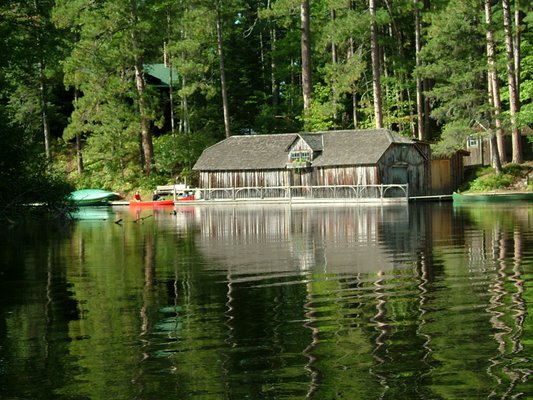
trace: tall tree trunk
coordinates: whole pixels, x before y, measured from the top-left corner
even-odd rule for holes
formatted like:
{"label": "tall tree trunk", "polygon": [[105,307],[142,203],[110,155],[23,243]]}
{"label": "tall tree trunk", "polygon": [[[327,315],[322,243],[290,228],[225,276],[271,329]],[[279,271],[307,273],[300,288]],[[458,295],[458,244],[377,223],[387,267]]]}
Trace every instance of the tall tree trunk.
{"label": "tall tree trunk", "polygon": [[146,175],[150,175],[152,171],[153,155],[153,145],[149,119],[147,115],[147,108],[144,97],[145,95],[145,89],[144,72],[142,60],[140,56],[136,55],[134,58],[135,67],[135,76],[138,99],[138,104],[140,116],[141,135],[142,149],[143,153],[144,171]]}
{"label": "tall tree trunk", "polygon": [[169,100],[170,116],[171,132],[173,136],[175,133],[175,119],[174,98],[173,88],[174,86],[174,80],[172,66],[171,57],[169,53],[168,47],[166,42],[164,42],[164,66],[169,69]]}
{"label": "tall tree trunk", "polygon": [[174,97],[174,90],[173,88],[174,84],[174,80],[172,67],[172,63],[168,63],[169,73],[169,84],[170,82],[169,90],[170,116],[171,128],[171,132],[174,136],[175,132],[175,118]]}
{"label": "tall tree trunk", "polygon": [[376,13],[375,0],[369,0],[369,9],[371,17],[371,54],[372,66],[374,101],[374,111],[376,128],[383,128],[383,122],[381,98],[380,77],[380,63],[378,43],[378,33],[375,19]]}
{"label": "tall tree trunk", "polygon": [[499,154],[498,144],[496,136],[494,133],[490,133],[490,140],[491,156],[492,158],[491,163],[493,167],[495,170],[496,175],[500,175],[502,172],[502,167],[501,160]]}
{"label": "tall tree trunk", "polygon": [[45,148],[45,153],[47,160],[51,160],[51,152],[50,137],[51,139],[49,120],[47,103],[46,88],[44,68],[44,62],[42,59],[39,63],[39,90],[40,96],[41,116]]}
{"label": "tall tree trunk", "polygon": [[[520,99],[521,72],[521,32],[523,28],[522,26],[524,14],[519,7],[520,0],[515,0],[515,14],[514,12],[515,20],[514,50],[515,77],[516,85],[517,98]],[[517,105],[517,111],[520,111],[521,106],[519,101]]]}
{"label": "tall tree trunk", "polygon": [[217,1],[216,12],[216,19],[217,41],[217,45],[219,58],[220,72],[221,87],[223,107],[225,135],[227,139],[231,136],[229,106],[228,101],[226,81],[225,68],[225,64],[223,48],[223,39],[221,21],[221,13],[220,11],[221,3]]}
{"label": "tall tree trunk", "polygon": [[510,8],[510,0],[502,0],[505,38],[507,62],[507,71],[509,91],[509,96],[512,132],[512,163],[519,163],[523,162],[521,144],[521,136],[517,125],[516,116],[518,109],[519,100],[517,96],[517,89],[515,71],[513,42],[512,31],[512,24]]}
{"label": "tall tree trunk", "polygon": [[[333,106],[334,110],[333,115],[333,122],[334,126],[337,126],[338,115],[337,114],[337,96],[335,87],[332,88]],[[334,40],[332,40],[331,45],[331,50],[332,64],[335,65],[338,63],[338,59],[337,46]],[[330,12],[330,16],[332,21],[335,21],[336,17],[336,12],[334,8]]]}
{"label": "tall tree trunk", "polygon": [[[82,174],[84,169],[83,160],[83,156],[81,140],[81,134],[78,129],[76,132],[76,147],[77,169],[79,175],[81,175]],[[76,104],[79,98],[79,93],[78,89],[74,89],[74,104]]]}
{"label": "tall tree trunk", "polygon": [[276,77],[276,70],[277,66],[275,57],[277,42],[277,36],[275,27],[270,28],[271,57],[270,55],[271,71],[271,84],[272,106],[273,111],[274,119],[277,114],[277,110],[279,101],[279,86]]}
{"label": "tall tree trunk", "polygon": [[172,16],[169,8],[166,13],[167,19],[167,42],[164,42],[164,63],[165,67],[169,68],[169,98],[170,114],[171,132],[173,136],[175,133],[175,119],[174,96],[174,80],[172,66],[172,59],[169,48],[168,44],[172,37],[171,24],[172,20]]}
{"label": "tall tree trunk", "polygon": [[[46,159],[50,161],[51,159],[51,146],[50,144],[51,138],[49,120],[47,102],[45,68],[44,45],[41,31],[42,27],[37,24],[34,25],[35,31],[35,41],[36,41],[39,60],[38,64],[39,94],[39,99],[41,111],[41,120],[43,131],[43,135]],[[37,0],[34,0],[33,6],[35,17],[35,21],[39,21],[40,17],[40,12]]]}
{"label": "tall tree trunk", "polygon": [[[358,109],[357,94],[354,90],[351,95],[352,95],[352,120],[354,129],[358,129],[358,125],[357,110]],[[350,36],[349,43],[347,54],[347,59],[349,60],[353,57],[355,56],[354,41]]]}
{"label": "tall tree trunk", "polygon": [[[335,64],[338,62],[337,46],[335,42],[332,39],[331,48],[332,63]],[[336,12],[334,9],[330,11],[330,16],[332,21],[335,21],[336,19]]]}
{"label": "tall tree trunk", "polygon": [[[431,104],[430,100],[428,96],[423,96],[423,105],[424,103],[423,112],[424,121],[423,125],[424,135],[425,140],[431,140],[431,131],[430,133],[431,125]],[[423,84],[423,94],[430,90],[434,83],[429,79],[425,78],[427,79],[423,79],[422,86]],[[431,10],[430,9],[431,4],[430,0],[423,0],[423,11]]]}
{"label": "tall tree trunk", "polygon": [[144,76],[144,68],[142,56],[142,51],[140,34],[137,29],[138,19],[136,1],[134,0],[130,2],[131,12],[131,35],[134,59],[135,80],[138,98],[138,105],[140,117],[141,137],[143,160],[143,169],[145,174],[149,176],[152,172],[153,158],[154,158],[152,136],[150,128],[150,120],[148,114],[147,106],[145,98],[146,94],[146,84]]}
{"label": "tall tree trunk", "polygon": [[181,103],[181,115],[179,127],[179,133],[190,133],[189,115],[188,104],[188,98],[186,92],[186,88],[187,82],[185,76],[182,76],[181,83],[182,88]]}
{"label": "tall tree trunk", "polygon": [[[180,98],[180,115],[178,127],[178,133],[190,133],[189,113],[187,92],[186,88],[188,83],[184,73],[181,76],[181,92],[177,92]],[[187,40],[187,33],[182,30],[180,36],[183,40]],[[181,53],[181,59],[184,60],[187,58],[186,54]]]}
{"label": "tall tree trunk", "polygon": [[301,47],[302,69],[302,85],[304,109],[304,114],[310,111],[311,104],[312,88],[311,71],[310,24],[310,9],[309,0],[301,0]]}
{"label": "tall tree trunk", "polygon": [[486,44],[488,71],[489,91],[489,96],[490,102],[493,108],[494,117],[494,121],[496,129],[497,146],[495,148],[499,157],[498,163],[501,170],[501,163],[506,161],[506,150],[505,139],[500,116],[501,112],[501,104],[499,84],[495,63],[495,48],[494,35],[492,25],[491,0],[485,0],[485,21],[487,26],[486,35]]}
{"label": "tall tree trunk", "polygon": [[[417,135],[419,140],[425,140],[426,138],[424,134],[424,118],[423,120],[424,111],[423,100],[424,102],[423,91],[423,83],[421,78],[417,74],[416,79],[416,94],[417,116]],[[418,69],[421,64],[420,59],[421,43],[421,39],[420,8],[420,4],[421,4],[419,0],[414,0],[415,22],[415,56],[416,68]]]}

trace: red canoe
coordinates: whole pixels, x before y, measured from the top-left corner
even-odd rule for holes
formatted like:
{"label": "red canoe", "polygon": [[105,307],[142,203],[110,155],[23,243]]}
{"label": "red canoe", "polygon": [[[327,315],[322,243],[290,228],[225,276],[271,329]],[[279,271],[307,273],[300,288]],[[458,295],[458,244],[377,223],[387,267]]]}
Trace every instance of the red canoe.
{"label": "red canoe", "polygon": [[189,195],[185,196],[181,196],[176,199],[179,201],[191,201],[195,200],[195,196],[193,195]]}
{"label": "red canoe", "polygon": [[133,200],[129,202],[129,206],[136,207],[149,207],[168,206],[174,206],[174,200],[168,200],[148,201],[137,201]]}

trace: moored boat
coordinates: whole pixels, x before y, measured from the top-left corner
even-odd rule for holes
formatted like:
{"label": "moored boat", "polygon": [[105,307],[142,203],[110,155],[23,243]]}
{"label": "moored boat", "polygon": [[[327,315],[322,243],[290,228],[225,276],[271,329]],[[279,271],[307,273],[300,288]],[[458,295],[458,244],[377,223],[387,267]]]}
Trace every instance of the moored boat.
{"label": "moored boat", "polygon": [[194,194],[185,194],[185,195],[177,196],[177,200],[180,201],[192,201],[196,199]]}
{"label": "moored boat", "polygon": [[73,202],[76,206],[91,206],[108,205],[110,201],[119,199],[122,197],[118,193],[100,189],[82,189],[70,193],[66,200]]}
{"label": "moored boat", "polygon": [[524,201],[533,201],[533,192],[496,192],[486,193],[464,194],[454,192],[452,196],[454,204],[473,203],[477,203],[481,204],[486,203],[498,203]]}
{"label": "moored boat", "polygon": [[174,204],[174,200],[166,200],[144,201],[140,201],[132,200],[128,203],[130,207],[152,207],[169,206],[173,206]]}

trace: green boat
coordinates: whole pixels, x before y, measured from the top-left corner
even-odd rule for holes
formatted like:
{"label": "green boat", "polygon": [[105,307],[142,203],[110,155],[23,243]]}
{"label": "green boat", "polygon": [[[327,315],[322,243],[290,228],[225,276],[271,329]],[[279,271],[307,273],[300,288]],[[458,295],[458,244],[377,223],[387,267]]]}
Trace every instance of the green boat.
{"label": "green boat", "polygon": [[477,203],[481,204],[486,203],[496,203],[515,202],[519,201],[526,202],[533,201],[533,192],[499,192],[485,193],[463,194],[458,193],[454,192],[452,196],[454,204],[473,203]]}
{"label": "green boat", "polygon": [[117,193],[108,191],[100,189],[82,189],[70,193],[66,200],[72,201],[75,205],[80,206],[93,206],[108,205],[110,201],[119,199],[122,197]]}

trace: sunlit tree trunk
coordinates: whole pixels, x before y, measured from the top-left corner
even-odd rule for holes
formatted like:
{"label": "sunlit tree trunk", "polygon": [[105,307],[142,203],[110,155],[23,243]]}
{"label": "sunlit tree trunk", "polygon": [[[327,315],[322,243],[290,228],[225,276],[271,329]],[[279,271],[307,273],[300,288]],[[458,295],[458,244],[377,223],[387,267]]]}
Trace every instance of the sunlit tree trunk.
{"label": "sunlit tree trunk", "polygon": [[181,84],[182,89],[181,102],[181,106],[180,108],[181,112],[181,116],[179,122],[179,127],[178,131],[181,133],[189,133],[189,122],[188,99],[185,93],[187,83],[186,78],[182,75]]}
{"label": "sunlit tree trunk", "polygon": [[[175,132],[175,119],[174,96],[174,79],[172,65],[172,59],[169,48],[169,47],[166,41],[164,44],[164,63],[165,67],[169,68],[169,98],[170,114],[171,132],[174,136]],[[167,42],[170,42],[172,35],[171,28],[171,24],[172,16],[168,10],[166,14],[167,18]]]}
{"label": "sunlit tree trunk", "polygon": [[276,42],[277,37],[275,28],[271,28],[270,31],[271,55],[270,57],[271,79],[271,89],[272,101],[273,115],[276,116],[278,107],[279,99],[279,86],[276,77],[276,69],[277,67],[275,55],[277,43]]}
{"label": "sunlit tree trunk", "polygon": [[492,157],[499,156],[498,160],[494,160],[493,165],[496,169],[497,174],[501,172],[501,163],[506,161],[506,150],[504,134],[500,117],[501,111],[501,105],[499,85],[495,63],[495,48],[494,35],[492,26],[491,0],[485,0],[485,21],[487,26],[486,35],[486,41],[488,70],[489,90],[489,96],[490,102],[493,108],[494,117],[494,121],[496,128],[497,145],[494,149],[495,154]]}
{"label": "sunlit tree trunk", "polygon": [[[78,174],[82,174],[84,169],[83,160],[83,156],[81,140],[81,134],[78,130],[76,133],[76,150],[77,168]],[[79,96],[79,92],[76,88],[74,91],[74,104],[76,104],[78,100]]]}
{"label": "sunlit tree trunk", "polygon": [[227,89],[225,69],[225,65],[223,47],[223,38],[221,22],[220,2],[217,2],[216,17],[217,41],[217,45],[219,58],[220,72],[221,87],[223,107],[224,122],[225,134],[226,138],[231,137],[229,106],[228,102]]}
{"label": "sunlit tree trunk", "polygon": [[[523,28],[522,26],[524,14],[519,8],[518,5],[521,1],[517,0],[515,2],[515,14],[514,12],[515,20],[514,50],[515,77],[516,85],[517,98],[520,99],[521,72],[521,33]],[[517,105],[517,111],[520,111],[520,101]]]}
{"label": "sunlit tree trunk", "polygon": [[510,0],[502,0],[503,13],[507,64],[507,72],[509,91],[509,98],[511,119],[512,135],[512,163],[520,163],[523,161],[522,154],[520,132],[517,125],[516,117],[519,102],[515,72],[515,62],[513,45],[512,26],[510,7]]}
{"label": "sunlit tree trunk", "polygon": [[[331,47],[331,56],[332,60],[331,60],[333,65],[336,65],[338,61],[337,46],[337,45],[334,40],[332,40]],[[337,101],[337,97],[335,88],[332,88],[333,98],[334,110],[333,118],[334,124],[336,124],[338,118],[336,110],[338,108],[336,107]],[[330,11],[330,17],[333,22],[336,18],[336,12],[334,9]]]}
{"label": "sunlit tree trunk", "polygon": [[131,12],[131,35],[133,50],[135,77],[136,86],[138,98],[138,104],[140,117],[141,137],[143,160],[143,170],[146,175],[150,175],[152,171],[153,157],[154,159],[152,136],[150,129],[150,121],[148,115],[147,105],[145,100],[146,90],[146,85],[144,75],[144,68],[142,56],[142,48],[140,35],[137,29],[138,19],[136,1],[134,0],[130,2]]}
{"label": "sunlit tree trunk", "polygon": [[[41,32],[40,31],[41,27],[35,25],[35,39],[37,46],[36,46],[39,56],[38,68],[39,78],[39,95],[41,118],[46,159],[51,160],[51,147],[50,143],[51,139],[49,119],[48,112],[46,88],[45,67],[45,60],[43,47],[44,45]],[[34,0],[33,4],[36,22],[39,18],[40,12],[37,0]]]}
{"label": "sunlit tree trunk", "polygon": [[302,85],[304,109],[304,114],[310,110],[311,104],[312,87],[311,72],[310,24],[310,11],[309,0],[301,0],[301,47],[302,69]]}
{"label": "sunlit tree trunk", "polygon": [[45,146],[45,154],[47,159],[50,160],[51,158],[51,151],[50,138],[51,138],[49,121],[48,112],[46,90],[45,78],[44,73],[44,61],[40,61],[39,64],[40,93],[41,113],[41,117],[43,129],[44,142]]}
{"label": "sunlit tree trunk", "polygon": [[[417,136],[419,140],[425,140],[424,129],[424,121],[423,116],[424,112],[423,101],[424,101],[423,94],[423,83],[420,77],[416,76],[416,93],[417,115]],[[419,0],[414,0],[415,20],[415,58],[416,68],[418,69],[421,64],[420,60],[421,42],[421,35],[420,28],[421,30],[420,19],[420,4],[421,4]]]}
{"label": "sunlit tree trunk", "polygon": [[495,134],[494,133],[490,133],[490,140],[491,156],[492,158],[491,163],[495,171],[495,175],[500,175],[502,172],[502,167],[501,160],[499,155],[497,139]]}
{"label": "sunlit tree trunk", "polygon": [[383,122],[381,98],[380,77],[380,63],[378,43],[378,33],[375,18],[376,13],[375,0],[369,0],[369,9],[372,21],[371,22],[371,52],[372,68],[373,84],[374,106],[375,124],[376,128],[383,128]]}

